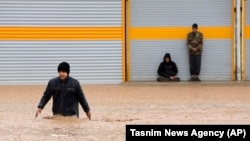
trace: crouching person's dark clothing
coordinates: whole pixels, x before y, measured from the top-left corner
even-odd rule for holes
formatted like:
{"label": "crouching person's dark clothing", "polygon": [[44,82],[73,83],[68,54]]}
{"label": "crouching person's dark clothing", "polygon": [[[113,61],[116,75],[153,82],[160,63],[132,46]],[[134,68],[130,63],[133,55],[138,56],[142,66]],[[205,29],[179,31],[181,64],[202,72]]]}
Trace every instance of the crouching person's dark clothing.
{"label": "crouching person's dark clothing", "polygon": [[75,116],[79,117],[79,109],[78,104],[79,102],[85,112],[89,112],[90,110],[89,106],[82,90],[79,82],[75,79],[71,77],[69,77],[64,81],[60,80],[58,76],[57,78],[54,78],[49,81],[46,89],[39,103],[38,108],[42,108],[43,109],[44,107],[50,99],[52,96],[53,98],[53,104],[52,109],[53,115],[73,116]]}
{"label": "crouching person's dark clothing", "polygon": [[161,62],[158,69],[158,73],[159,77],[158,76],[157,81],[179,81],[180,79],[178,76],[177,78],[178,70],[177,66],[175,62],[171,60],[171,57],[169,53],[166,53],[163,59],[163,62]]}

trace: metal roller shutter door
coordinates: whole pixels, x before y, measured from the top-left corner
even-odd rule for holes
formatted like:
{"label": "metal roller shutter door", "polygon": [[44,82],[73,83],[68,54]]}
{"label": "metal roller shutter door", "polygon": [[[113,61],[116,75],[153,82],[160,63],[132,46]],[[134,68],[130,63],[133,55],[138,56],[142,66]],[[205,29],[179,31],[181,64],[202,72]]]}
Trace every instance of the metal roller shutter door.
{"label": "metal roller shutter door", "polygon": [[0,37],[0,84],[46,84],[51,77],[57,76],[57,65],[62,61],[68,61],[71,66],[71,71],[70,75],[76,78],[82,83],[87,84],[122,83],[122,37],[123,33],[122,26],[122,0],[72,0],[68,1],[64,0],[40,0],[36,1],[28,0],[0,0],[0,26],[1,30]]}
{"label": "metal roller shutter door", "polygon": [[[211,0],[207,1],[203,0],[158,0],[138,0],[130,2],[130,29],[145,28],[151,29],[155,28],[170,29],[186,28],[188,27],[191,32],[191,25],[196,22],[199,26],[202,32],[202,27],[218,28],[218,31],[213,34],[209,35],[204,34],[205,40],[204,47],[204,51],[202,56],[201,77],[202,80],[231,80],[232,68],[232,46],[233,42],[232,37],[233,37],[232,24],[232,1],[228,0]],[[144,35],[138,33],[130,38],[129,42],[130,48],[130,81],[155,81],[157,76],[157,69],[159,64],[162,60],[165,52],[170,52],[174,61],[177,63],[179,70],[179,75],[182,80],[188,80],[190,76],[189,72],[188,57],[186,47],[186,32],[180,37],[172,38],[171,35],[153,35],[152,39],[143,39]],[[220,27],[225,28],[228,32],[228,34],[220,32]],[[142,38],[133,39],[137,36]],[[162,37],[167,36],[163,39],[158,37],[158,36]],[[158,34],[169,34],[160,32]],[[226,34],[221,36],[217,34]]]}

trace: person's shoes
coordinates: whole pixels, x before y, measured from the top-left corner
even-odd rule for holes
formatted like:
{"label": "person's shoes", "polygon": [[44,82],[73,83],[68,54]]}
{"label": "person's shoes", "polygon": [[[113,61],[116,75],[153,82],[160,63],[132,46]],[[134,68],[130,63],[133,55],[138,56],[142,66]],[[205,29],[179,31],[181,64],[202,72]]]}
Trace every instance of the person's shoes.
{"label": "person's shoes", "polygon": [[193,76],[190,76],[192,77],[188,80],[191,81],[195,81],[197,79]]}
{"label": "person's shoes", "polygon": [[176,82],[180,81],[180,78],[178,77],[175,78],[170,80]]}
{"label": "person's shoes", "polygon": [[170,78],[158,77],[157,80],[159,82],[176,82],[180,81],[180,78],[178,77],[171,79]]}
{"label": "person's shoes", "polygon": [[169,78],[159,77],[157,79],[158,82],[166,82],[171,80]]}
{"label": "person's shoes", "polygon": [[170,78],[163,78],[163,82],[167,82],[170,81]]}
{"label": "person's shoes", "polygon": [[196,77],[196,81],[200,81],[202,80],[198,77]]}
{"label": "person's shoes", "polygon": [[158,77],[157,80],[158,82],[162,82],[163,77],[162,79],[162,77]]}

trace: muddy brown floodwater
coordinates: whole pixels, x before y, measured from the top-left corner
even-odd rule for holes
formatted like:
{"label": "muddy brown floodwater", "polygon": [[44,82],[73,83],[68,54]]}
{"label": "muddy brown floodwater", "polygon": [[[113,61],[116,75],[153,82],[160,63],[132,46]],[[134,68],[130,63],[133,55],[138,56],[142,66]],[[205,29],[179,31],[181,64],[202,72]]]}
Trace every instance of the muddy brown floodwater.
{"label": "muddy brown floodwater", "polygon": [[52,101],[51,99],[40,115],[35,120],[34,116],[39,101],[46,86],[34,85],[36,86],[0,86],[0,140],[3,141],[125,141],[125,130],[126,124],[250,124],[250,83],[246,82],[172,82],[168,83],[146,82],[126,82],[128,83],[113,85],[82,85],[85,94],[90,106],[92,115],[92,120],[88,120],[82,109],[80,111],[80,118],[56,117],[47,120],[46,117],[52,116],[51,107]]}

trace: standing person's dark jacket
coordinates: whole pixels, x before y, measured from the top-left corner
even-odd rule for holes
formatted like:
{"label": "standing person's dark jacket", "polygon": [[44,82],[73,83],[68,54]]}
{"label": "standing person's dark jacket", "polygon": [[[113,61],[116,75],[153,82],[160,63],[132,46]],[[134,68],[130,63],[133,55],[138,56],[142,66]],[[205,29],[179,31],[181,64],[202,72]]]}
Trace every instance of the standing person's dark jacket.
{"label": "standing person's dark jacket", "polygon": [[52,96],[53,98],[53,104],[52,109],[53,115],[57,115],[70,116],[75,115],[79,118],[79,111],[78,102],[80,103],[82,107],[85,112],[89,112],[90,110],[89,106],[82,90],[79,82],[75,79],[71,77],[66,78],[65,82],[61,80],[57,77],[52,79],[48,82],[48,83],[47,87],[39,103],[38,108],[39,108],[43,109]]}
{"label": "standing person's dark jacket", "polygon": [[[167,52],[163,58],[163,62],[160,63],[158,70],[158,75],[160,75],[162,77],[166,78],[170,78],[170,76],[176,76],[178,72],[178,69],[176,63],[171,60],[171,55],[168,53]],[[164,59],[169,58],[170,60],[169,62],[165,62],[167,61]]]}

